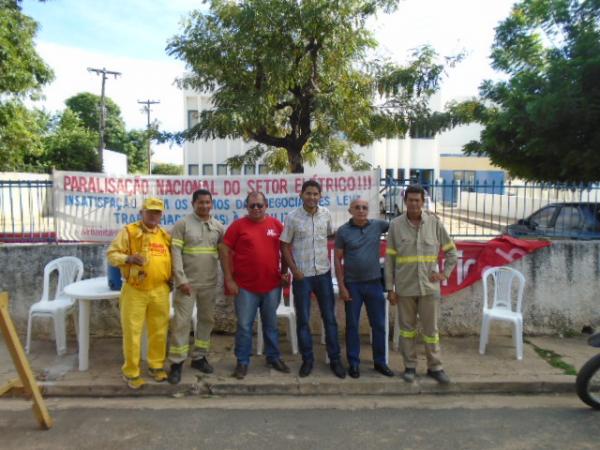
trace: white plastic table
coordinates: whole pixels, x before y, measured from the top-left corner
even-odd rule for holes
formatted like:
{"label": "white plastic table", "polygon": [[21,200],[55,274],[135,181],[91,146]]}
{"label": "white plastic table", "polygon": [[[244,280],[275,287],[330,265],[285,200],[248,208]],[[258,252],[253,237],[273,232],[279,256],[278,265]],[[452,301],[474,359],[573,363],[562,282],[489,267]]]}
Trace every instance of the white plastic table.
{"label": "white plastic table", "polygon": [[89,364],[89,326],[91,306],[92,301],[117,299],[120,295],[120,291],[111,290],[108,285],[107,277],[97,277],[83,280],[67,285],[64,290],[65,294],[78,301],[79,305],[79,329],[78,344],[79,352],[78,356],[79,362],[79,370],[84,371],[88,370]]}

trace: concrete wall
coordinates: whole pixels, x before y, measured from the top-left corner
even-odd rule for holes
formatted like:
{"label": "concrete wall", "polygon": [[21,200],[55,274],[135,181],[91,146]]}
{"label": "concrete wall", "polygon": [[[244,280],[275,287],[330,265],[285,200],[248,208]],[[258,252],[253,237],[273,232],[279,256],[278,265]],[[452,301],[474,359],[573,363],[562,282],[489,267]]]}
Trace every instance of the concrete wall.
{"label": "concrete wall", "polygon": [[[563,334],[580,333],[584,326],[600,327],[600,241],[554,241],[552,246],[541,249],[514,262],[511,266],[522,272],[526,279],[523,301],[524,327],[526,333],[537,334]],[[478,334],[481,322],[483,293],[481,281],[472,286],[442,300],[442,309],[439,324],[442,332],[450,335]]]}
{"label": "concrete wall", "polygon": [[[579,333],[584,326],[600,327],[600,242],[555,241],[552,246],[538,251],[515,262],[513,266],[522,272],[527,279],[524,297],[524,320],[526,333],[537,334],[561,334]],[[11,302],[11,315],[18,329],[22,334],[26,331],[28,309],[41,296],[43,267],[49,261],[60,256],[73,255],[81,258],[85,266],[85,277],[93,277],[105,274],[104,263],[105,245],[91,244],[69,245],[12,245],[0,246],[0,266],[2,270],[0,289],[9,291]],[[441,333],[451,335],[478,334],[481,320],[482,300],[482,286],[480,282],[442,300],[441,316],[439,322]],[[91,335],[96,336],[110,336],[119,335],[118,303],[114,301],[101,301],[93,304],[91,324]],[[218,299],[216,332],[233,332],[235,328],[232,300],[223,296]],[[34,325],[34,336],[45,338],[51,335],[51,325],[48,320],[40,319]],[[315,301],[313,312],[313,331],[319,334],[318,309]],[[337,307],[340,330],[344,328],[344,317],[343,306],[340,302]],[[363,333],[369,330],[363,322]]]}
{"label": "concrete wall", "polygon": [[[8,291],[10,298],[10,311],[12,319],[19,333],[24,334],[27,328],[28,313],[30,306],[41,298],[44,266],[51,260],[64,256],[76,256],[84,262],[84,279],[106,275],[105,256],[107,245],[99,244],[33,244],[31,245],[0,245],[0,265],[2,272],[0,279],[0,291]],[[92,336],[117,336],[121,334],[120,329],[118,301],[93,301],[90,324],[90,332]],[[235,331],[235,324],[232,301],[222,296],[217,301],[217,313],[218,331],[231,332]],[[53,336],[51,319],[35,318],[33,325],[33,338],[47,338]],[[73,321],[68,319],[68,333],[74,336]]]}

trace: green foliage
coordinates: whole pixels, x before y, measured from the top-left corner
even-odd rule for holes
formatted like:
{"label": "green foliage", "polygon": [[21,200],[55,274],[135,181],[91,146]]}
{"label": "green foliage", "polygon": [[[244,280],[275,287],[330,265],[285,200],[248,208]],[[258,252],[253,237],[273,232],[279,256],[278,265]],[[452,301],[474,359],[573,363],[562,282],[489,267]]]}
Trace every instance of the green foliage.
{"label": "green foliage", "polygon": [[[105,97],[105,106],[106,110],[105,121],[105,132],[104,139],[106,148],[115,151],[126,154],[128,159],[128,172],[133,173],[147,173],[147,132],[142,130],[133,130],[127,131],[119,107],[112,99]],[[97,134],[99,129],[100,113],[100,96],[87,92],[83,92],[69,98],[65,102],[69,109],[76,113],[85,128],[89,131]],[[98,144],[96,141],[96,149]]]}
{"label": "green foliage", "polygon": [[166,175],[183,175],[183,166],[174,164],[164,163],[153,164],[152,170],[152,174],[159,175],[157,174]]}
{"label": "green foliage", "polygon": [[49,120],[43,112],[35,110],[31,111],[24,107],[22,103],[17,100],[0,103],[0,171],[20,171],[43,172],[46,166],[40,160],[44,152],[43,140],[42,136]]}
{"label": "green foliage", "polygon": [[0,171],[44,171],[44,166],[39,160],[43,153],[42,135],[49,120],[44,113],[26,108],[21,101],[25,98],[35,98],[44,84],[49,82],[53,76],[51,69],[44,63],[35,50],[33,39],[37,29],[37,23],[21,12],[20,2],[9,0],[0,0]]}
{"label": "green foliage", "polygon": [[[239,138],[257,143],[246,155],[227,161],[235,166],[263,156],[271,165],[272,170],[284,170],[281,150],[286,151],[286,170],[303,173],[304,163],[324,159],[337,171],[344,161],[358,170],[366,166],[352,149],[352,144],[366,145],[382,137],[404,135],[414,121],[427,111],[422,102],[413,101],[420,96],[425,97],[436,89],[444,67],[433,62],[437,55],[429,48],[416,52],[414,61],[404,68],[369,60],[368,53],[377,44],[365,23],[379,12],[395,10],[398,1],[333,0],[310,0],[301,2],[286,0],[211,0],[208,13],[194,11],[186,21],[182,34],[171,39],[167,48],[168,53],[186,61],[190,73],[178,81],[181,86],[212,94],[213,108],[200,112],[199,123],[185,133],[187,139]],[[390,100],[382,110],[375,102],[378,92]]]}
{"label": "green foliage", "polygon": [[145,130],[131,130],[126,133],[122,148],[128,159],[128,171],[131,173],[142,173],[147,174],[147,155],[148,135]]}
{"label": "green foliage", "polygon": [[53,74],[51,70],[40,57],[35,50],[33,39],[37,30],[37,22],[22,13],[19,3],[13,0],[0,0],[0,103],[2,96],[11,95],[20,97],[37,93],[42,86],[52,80]]}
{"label": "green foliage", "polygon": [[[114,151],[123,152],[123,146],[126,139],[126,133],[125,124],[121,116],[121,111],[117,104],[110,98],[105,97],[105,133],[104,137],[105,147]],[[65,102],[68,108],[77,114],[86,128],[90,130],[98,131],[100,119],[100,96],[87,92],[83,92],[69,98]]]}
{"label": "green foliage", "polygon": [[480,88],[482,103],[471,111],[471,118],[485,125],[480,142],[470,142],[465,149],[468,154],[488,154],[493,163],[509,170],[514,175],[528,180],[558,182],[592,182],[600,180],[600,25],[600,3],[596,0],[523,0],[514,5],[511,15],[498,26],[492,50],[493,67],[508,74],[508,80],[498,82],[486,81]]}
{"label": "green foliage", "polygon": [[98,138],[98,134],[88,129],[84,125],[80,118],[71,109],[67,108],[62,114],[54,117],[50,127],[49,133],[44,142],[46,150],[45,158],[47,167],[59,170],[88,171],[95,171],[99,165],[97,149]]}
{"label": "green foliage", "polygon": [[524,341],[528,344],[532,345],[536,353],[549,364],[553,367],[562,370],[565,375],[570,375],[577,376],[577,371],[574,366],[568,363],[563,360],[563,356],[551,350],[545,349],[538,346],[529,341]]}

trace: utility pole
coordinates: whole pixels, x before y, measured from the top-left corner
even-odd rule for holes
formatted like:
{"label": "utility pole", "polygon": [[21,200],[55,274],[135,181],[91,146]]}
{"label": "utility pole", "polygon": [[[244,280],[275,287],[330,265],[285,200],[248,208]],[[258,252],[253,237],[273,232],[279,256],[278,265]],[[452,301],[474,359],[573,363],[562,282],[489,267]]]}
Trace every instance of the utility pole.
{"label": "utility pole", "polygon": [[151,110],[150,105],[157,104],[161,103],[158,101],[148,99],[144,101],[138,100],[137,103],[144,105],[143,111],[147,114],[147,156],[148,174],[151,175],[151,154],[150,123],[151,125],[150,116]]}
{"label": "utility pole", "polygon": [[113,75],[115,79],[122,74],[119,72],[107,70],[105,67],[101,69],[88,67],[87,69],[89,72],[93,72],[98,75],[102,74],[101,95],[100,113],[99,128],[99,142],[98,153],[100,161],[100,171],[102,171],[103,167],[104,134],[105,128],[105,83],[108,75]]}

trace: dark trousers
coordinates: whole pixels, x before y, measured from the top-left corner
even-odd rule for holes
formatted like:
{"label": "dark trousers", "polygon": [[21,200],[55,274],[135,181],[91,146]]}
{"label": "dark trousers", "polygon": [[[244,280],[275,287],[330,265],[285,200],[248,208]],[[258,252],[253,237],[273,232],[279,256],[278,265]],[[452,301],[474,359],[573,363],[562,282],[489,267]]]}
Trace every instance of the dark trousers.
{"label": "dark trousers", "polygon": [[307,277],[300,280],[294,280],[292,284],[294,297],[294,303],[296,311],[297,329],[297,333],[300,352],[304,361],[314,362],[314,357],[310,324],[311,294],[314,293],[317,299],[325,329],[327,351],[330,361],[335,361],[340,359],[340,348],[338,340],[338,329],[335,314],[335,300],[331,276],[331,272],[325,274]]}
{"label": "dark trousers", "polygon": [[374,363],[384,365],[386,364],[385,355],[385,300],[380,279],[376,280],[364,282],[347,282],[345,283],[351,297],[351,301],[346,302],[345,306],[346,318],[346,349],[348,364],[358,366],[360,362],[360,338],[359,334],[360,322],[360,313],[364,302],[366,309],[369,322],[372,332],[372,345],[373,359]]}

